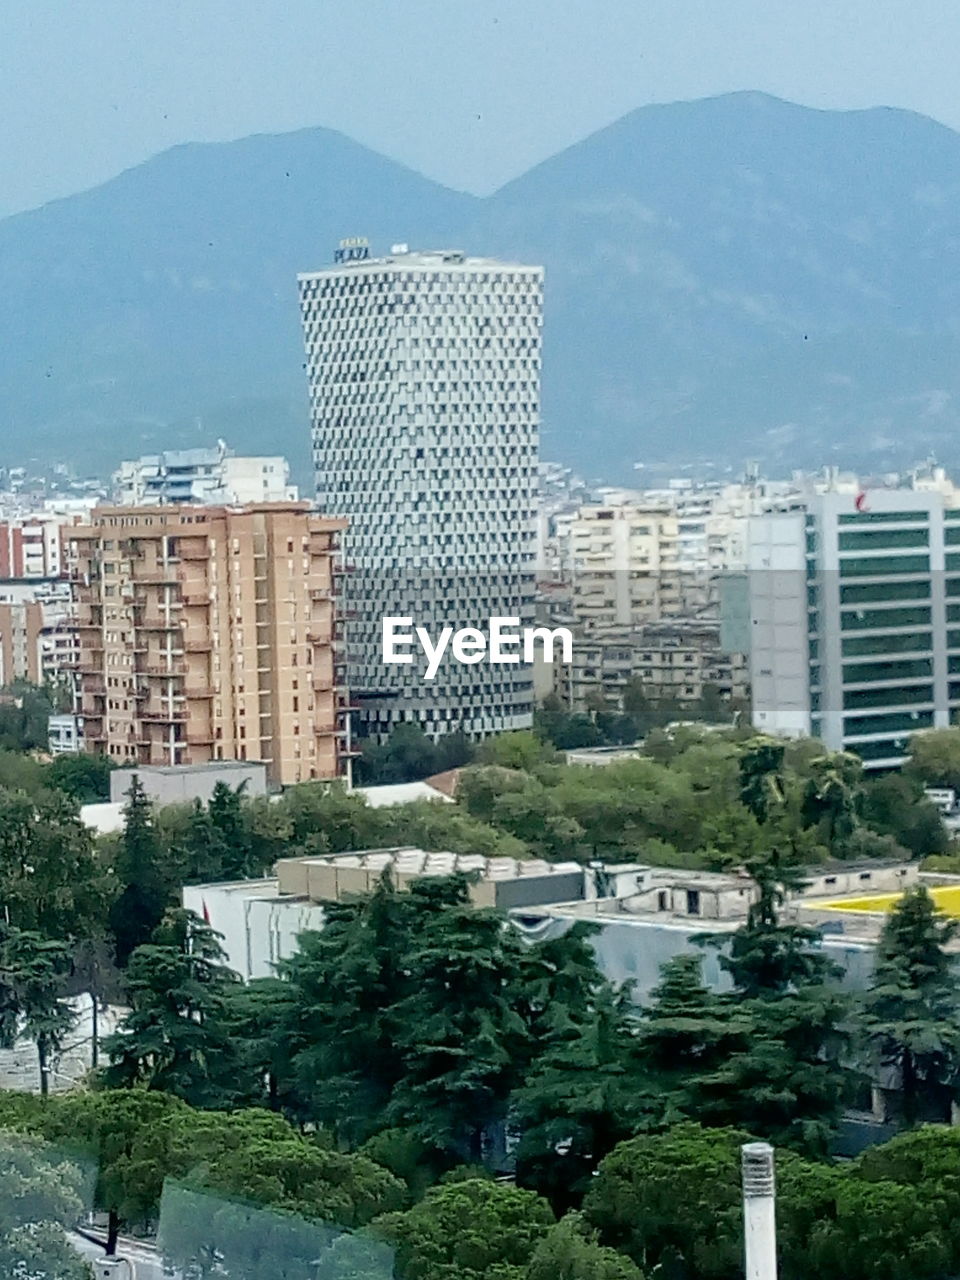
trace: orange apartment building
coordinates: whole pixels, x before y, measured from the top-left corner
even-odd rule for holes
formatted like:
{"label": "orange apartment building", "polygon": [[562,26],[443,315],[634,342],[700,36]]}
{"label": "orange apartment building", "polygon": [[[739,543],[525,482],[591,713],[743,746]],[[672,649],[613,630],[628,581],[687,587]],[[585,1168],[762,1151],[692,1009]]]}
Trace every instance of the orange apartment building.
{"label": "orange apartment building", "polygon": [[269,780],[278,786],[338,775],[349,748],[345,723],[346,698],[337,653],[339,634],[334,602],[339,535],[347,522],[313,514],[307,502],[238,506],[96,507],[88,523],[68,530],[70,564],[79,633],[78,697],[87,750],[107,754],[119,764],[143,763],[171,765],[247,759],[266,762]]}

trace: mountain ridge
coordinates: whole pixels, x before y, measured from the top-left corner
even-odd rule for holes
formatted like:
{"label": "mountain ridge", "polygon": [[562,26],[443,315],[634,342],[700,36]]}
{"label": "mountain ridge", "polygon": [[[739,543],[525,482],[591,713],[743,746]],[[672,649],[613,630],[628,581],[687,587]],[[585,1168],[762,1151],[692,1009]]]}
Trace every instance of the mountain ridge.
{"label": "mountain ridge", "polygon": [[636,109],[481,198],[443,186],[335,131],[321,128],[259,134],[225,143],[182,143],[96,187],[0,220],[0,317],[10,338],[0,351],[0,404],[7,427],[0,438],[0,463],[63,456],[83,440],[92,467],[104,469],[126,453],[225,436],[236,448],[287,452],[303,478],[308,469],[309,435],[295,288],[296,272],[318,268],[341,235],[368,235],[375,248],[453,244],[473,252],[546,264],[543,454],[613,480],[627,479],[634,461],[715,459],[734,468],[747,456],[791,466],[860,459],[871,468],[900,464],[934,450],[948,463],[960,417],[960,134],[915,113],[880,107],[834,113],[748,92]]}

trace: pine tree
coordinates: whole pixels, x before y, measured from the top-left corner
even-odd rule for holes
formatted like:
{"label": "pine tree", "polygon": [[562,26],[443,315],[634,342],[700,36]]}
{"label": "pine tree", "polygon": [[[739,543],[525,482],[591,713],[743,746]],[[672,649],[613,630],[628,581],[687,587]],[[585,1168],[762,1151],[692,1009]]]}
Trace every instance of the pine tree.
{"label": "pine tree", "polygon": [[411,989],[406,957],[410,947],[411,921],[424,903],[424,893],[398,894],[388,871],[371,894],[348,901],[326,903],[323,931],[301,934],[299,952],[281,964],[280,973],[290,987],[289,1017],[282,1032],[289,1047],[296,1091],[303,1114],[336,1132],[343,1141],[356,1146],[383,1125],[382,1115],[403,1070],[393,1011]]}
{"label": "pine tree", "polygon": [[739,1039],[730,1044],[728,1055],[694,1084],[690,1114],[706,1123],[747,1125],[752,1133],[812,1154],[824,1154],[851,1087],[851,1075],[843,1064],[849,1035],[850,1005],[835,986],[841,970],[823,952],[820,934],[804,926],[780,922],[780,913],[787,889],[800,884],[800,872],[775,852],[752,867],[758,891],[745,923],[732,934],[717,934],[697,940],[725,950],[719,961],[732,980],[734,993],[724,1001],[739,1024]]}
{"label": "pine tree", "polygon": [[130,1009],[116,1033],[105,1040],[104,1049],[111,1062],[104,1075],[109,1087],[141,1087],[165,1091],[197,1107],[227,1107],[244,1091],[244,1081],[237,1078],[238,1057],[229,1033],[228,1000],[240,979],[223,964],[224,953],[213,930],[190,912],[180,909],[169,912],[155,931],[152,941],[137,948],[130,959],[124,979]]}
{"label": "pine tree", "polygon": [[395,1087],[387,1115],[394,1123],[412,1126],[419,1135],[442,1150],[455,1152],[469,1164],[479,1164],[484,1157],[484,1141],[495,1124],[505,1119],[509,1095],[518,1082],[518,1066],[528,1054],[526,1026],[514,1007],[520,971],[518,942],[495,912],[469,906],[465,879],[456,876],[447,890],[428,880],[414,886],[413,895],[447,893],[444,909],[427,913],[405,962],[410,973],[410,992],[394,1010],[394,1034],[403,1059],[403,1075]]}
{"label": "pine tree", "polygon": [[730,976],[736,990],[745,998],[772,998],[805,984],[821,982],[838,975],[838,968],[823,954],[820,933],[803,925],[782,923],[779,915],[788,890],[802,884],[800,872],[775,851],[749,868],[757,886],[757,898],[750,906],[745,924],[734,932],[700,936],[697,941],[721,949],[720,964]]}
{"label": "pine tree", "polygon": [[643,1090],[634,1054],[634,1033],[625,995],[604,984],[592,994],[588,1007],[567,1012],[564,1031],[555,1025],[550,1041],[511,1100],[511,1125],[519,1137],[516,1149],[517,1183],[541,1192],[559,1213],[578,1203],[600,1161],[619,1142],[649,1122],[652,1105]]}
{"label": "pine tree", "polygon": [[905,893],[887,918],[877,950],[873,979],[865,999],[864,1027],[877,1069],[896,1072],[904,1116],[908,1123],[919,1121],[927,1110],[944,1118],[960,1092],[960,995],[947,946],[957,935],[960,923],[940,917],[926,888],[920,884]]}
{"label": "pine tree", "polygon": [[9,1048],[19,1036],[31,1040],[37,1048],[41,1095],[46,1096],[49,1090],[50,1060],[62,1047],[76,1017],[64,997],[65,979],[70,970],[70,952],[64,945],[33,932],[8,928],[0,946],[1,987],[3,992],[2,1041]]}
{"label": "pine tree", "polygon": [[124,966],[134,949],[148,941],[162,919],[169,897],[161,870],[162,850],[153,815],[153,807],[137,776],[133,775],[124,810],[124,829],[120,838],[114,865],[115,874],[122,888],[110,911],[110,926],[115,939],[118,965]]}
{"label": "pine tree", "polygon": [[701,958],[698,954],[686,953],[672,958],[662,967],[660,984],[652,991],[650,1005],[643,1011],[637,1043],[637,1056],[649,1087],[657,1097],[659,1116],[663,1122],[672,1123],[686,1116],[695,1117],[697,1084],[700,1077],[714,1071],[746,1041],[748,1025],[736,1006],[710,992],[703,983]]}

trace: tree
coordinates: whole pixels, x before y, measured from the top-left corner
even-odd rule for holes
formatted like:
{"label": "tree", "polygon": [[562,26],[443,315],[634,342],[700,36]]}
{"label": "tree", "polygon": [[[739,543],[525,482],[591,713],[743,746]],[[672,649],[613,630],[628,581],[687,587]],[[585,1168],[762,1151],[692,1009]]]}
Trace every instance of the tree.
{"label": "tree", "polygon": [[748,1026],[734,1008],[708,990],[703,983],[701,957],[694,953],[684,953],[667,961],[661,970],[661,981],[651,994],[650,1004],[643,1012],[637,1041],[636,1052],[649,1086],[658,1100],[660,1119],[671,1124],[695,1112],[695,1084],[701,1076],[716,1071],[735,1048],[743,1044]]}
{"label": "tree", "polygon": [[537,765],[552,758],[554,754],[534,732],[527,730],[517,730],[496,735],[486,740],[481,747],[479,755],[483,763],[504,768],[532,772]]}
{"label": "tree", "polygon": [[891,836],[910,853],[917,857],[944,854],[949,847],[949,836],[940,813],[934,804],[925,798],[921,780],[913,773],[886,773],[865,782],[859,793],[858,806],[863,821],[879,833]]}
{"label": "tree", "polygon": [[412,1126],[421,1136],[443,1150],[456,1152],[470,1164],[480,1165],[491,1127],[505,1118],[508,1098],[517,1081],[518,1064],[526,1050],[526,1030],[513,1005],[519,973],[519,942],[504,930],[502,918],[494,912],[468,905],[466,880],[458,876],[443,886],[424,881],[413,884],[412,897],[429,903],[442,893],[442,910],[428,910],[403,962],[409,970],[410,991],[393,1010],[394,1039],[403,1059],[403,1073],[394,1090],[387,1113],[393,1123]]}
{"label": "tree", "polygon": [[952,788],[960,792],[960,728],[948,728],[927,730],[913,735],[908,743],[908,756],[903,767],[904,777],[916,780],[925,787]]}
{"label": "tree", "polygon": [[767,822],[784,803],[783,768],[785,745],[770,739],[756,738],[744,746],[740,760],[741,800],[761,824]]}
{"label": "tree", "polygon": [[821,937],[816,930],[800,925],[781,923],[780,914],[787,891],[801,884],[801,874],[774,852],[749,866],[756,885],[756,896],[749,909],[746,923],[731,934],[703,935],[696,940],[716,948],[729,948],[720,958],[721,965],[729,974],[737,991],[744,997],[776,997],[805,985],[821,982],[838,975],[837,967],[823,954]]}
{"label": "tree", "polygon": [[821,842],[836,856],[841,856],[856,827],[855,794],[862,775],[862,765],[858,758],[847,753],[839,752],[824,756],[812,762],[802,798],[801,821],[805,828],[815,827]]}
{"label": "tree", "polygon": [[89,1270],[67,1241],[65,1231],[73,1227],[84,1210],[84,1174],[78,1167],[63,1160],[60,1154],[37,1137],[0,1131],[0,1275],[17,1280],[88,1280]]}
{"label": "tree", "polygon": [[630,1259],[615,1250],[599,1244],[594,1231],[587,1227],[580,1214],[570,1213],[549,1229],[533,1252],[525,1274],[525,1280],[643,1280],[642,1273]]}
{"label": "tree", "polygon": [[280,974],[291,988],[289,1019],[280,1033],[290,1046],[292,1071],[306,1113],[351,1144],[361,1142],[382,1125],[387,1105],[404,1071],[395,1010],[412,989],[408,962],[411,920],[436,906],[424,892],[398,895],[387,872],[372,894],[348,902],[326,903],[324,930],[301,934],[299,951],[280,966]]}
{"label": "tree", "polygon": [[814,985],[785,993],[774,999],[758,999],[731,1006],[731,1014],[739,1033],[727,1056],[710,1071],[695,1078],[690,1089],[690,1114],[705,1124],[748,1128],[780,1149],[792,1149],[821,1159],[826,1157],[843,1109],[849,1098],[851,1073],[842,1064],[848,1038],[845,1027],[849,1014],[848,1002],[837,992]]}
{"label": "tree", "polygon": [[386,743],[380,744],[368,741],[364,746],[357,764],[359,778],[365,785],[401,783],[421,779],[440,771],[440,766],[449,767],[440,759],[436,745],[428,738],[419,724],[401,721],[392,731]]}
{"label": "tree", "polygon": [[402,1208],[407,1198],[401,1181],[366,1157],[334,1150],[324,1135],[303,1135],[281,1116],[259,1109],[246,1109],[234,1112],[178,1112],[171,1120],[168,1173],[193,1187],[261,1206],[286,1210],[348,1228],[362,1227],[381,1215]]}
{"label": "tree", "polygon": [[[138,1089],[109,1089],[98,1093],[76,1093],[50,1099],[33,1124],[44,1137],[94,1165],[97,1172],[93,1206],[109,1216],[105,1253],[115,1253],[121,1227],[140,1229],[156,1219],[164,1180],[172,1169],[171,1147],[174,1131],[171,1123],[182,1114],[186,1125],[196,1114],[168,1093]],[[0,1119],[4,1119],[7,1108],[0,1106]]]}
{"label": "tree", "polygon": [[642,1093],[632,1056],[633,1038],[624,996],[602,985],[592,996],[590,1004],[574,1017],[568,1008],[564,1027],[556,1025],[521,1087],[512,1095],[511,1122],[519,1137],[515,1152],[518,1184],[540,1191],[559,1212],[578,1204],[598,1164],[617,1143],[634,1132],[652,1106]]}
{"label": "tree", "polygon": [[740,1203],[739,1148],[749,1135],[732,1130],[706,1130],[695,1124],[682,1124],[661,1134],[640,1136],[620,1144],[602,1163],[584,1202],[583,1212],[586,1223],[599,1232],[600,1243],[623,1252],[644,1272],[693,1280],[731,1280],[740,1274],[742,1233]]}
{"label": "tree", "polygon": [[116,943],[117,961],[122,966],[126,964],[134,949],[147,942],[158,925],[169,902],[170,893],[161,871],[162,851],[154,821],[153,808],[138,778],[135,774],[131,782],[124,811],[124,828],[117,850],[114,869],[121,890],[110,912],[109,921]]}
{"label": "tree", "polygon": [[548,1203],[533,1192],[488,1180],[472,1179],[435,1187],[414,1208],[379,1219],[374,1232],[395,1247],[397,1280],[521,1280],[538,1244],[554,1222]]}
{"label": "tree", "polygon": [[190,911],[170,911],[154,934],[153,942],[138,947],[131,957],[124,979],[130,1007],[117,1032],[106,1040],[103,1047],[112,1061],[104,1076],[111,1087],[128,1087],[138,1084],[168,1092],[197,1107],[221,1107],[229,1105],[244,1082],[237,1079],[237,1050],[230,1037],[227,1016],[227,1001],[239,978],[222,963],[223,953],[215,933]]}
{"label": "tree", "polygon": [[0,988],[2,992],[3,1028],[2,1040],[7,1048],[19,1037],[32,1040],[37,1050],[41,1096],[49,1093],[50,1059],[58,1053],[75,1021],[75,1015],[63,996],[64,979],[70,968],[69,950],[58,942],[46,939],[37,933],[16,929],[7,929],[0,941]]}
{"label": "tree", "polygon": [[109,756],[85,753],[58,755],[47,768],[44,779],[46,785],[63,793],[81,805],[110,800],[110,774],[114,766]]}
{"label": "tree", "polygon": [[79,822],[75,805],[60,795],[48,794],[32,797],[22,793],[0,793],[0,901],[4,903],[6,921],[15,927],[39,932],[56,940],[73,942],[100,932],[104,907],[111,899],[111,885],[97,862],[91,832]]}
{"label": "tree", "polygon": [[941,918],[926,888],[921,884],[906,891],[888,916],[878,945],[873,977],[864,1002],[864,1026],[876,1070],[894,1072],[904,1117],[910,1124],[927,1115],[943,1118],[960,1087],[960,997],[947,948],[960,927],[959,923]]}

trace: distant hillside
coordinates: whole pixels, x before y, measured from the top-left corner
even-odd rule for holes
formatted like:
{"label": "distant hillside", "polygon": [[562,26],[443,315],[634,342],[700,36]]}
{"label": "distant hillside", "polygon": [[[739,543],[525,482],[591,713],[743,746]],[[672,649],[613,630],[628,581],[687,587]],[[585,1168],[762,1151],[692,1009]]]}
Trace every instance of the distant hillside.
{"label": "distant hillside", "polygon": [[960,461],[960,192],[960,136],[926,119],[903,111],[817,112],[756,94],[737,95],[642,109],[549,160],[485,200],[451,192],[325,129],[176,148],[88,193],[0,222],[0,408],[0,459],[77,456],[80,442],[94,465],[154,444],[226,437],[237,446],[283,449],[305,470],[309,443],[294,276],[324,264],[341,235],[366,234],[379,250],[398,240],[540,261],[547,267],[543,454],[613,480],[628,477],[633,462],[715,457],[737,466],[748,455],[782,468],[831,460],[882,468],[935,451],[944,462]]}

